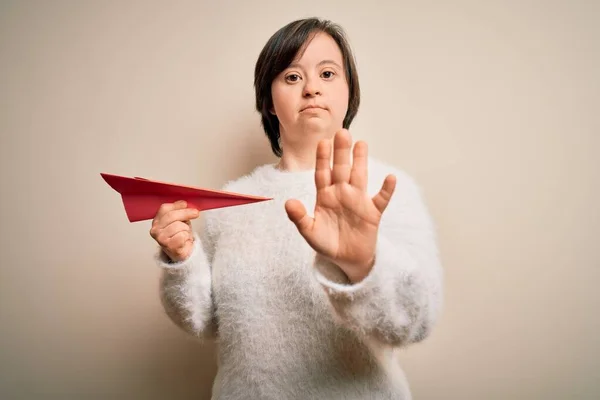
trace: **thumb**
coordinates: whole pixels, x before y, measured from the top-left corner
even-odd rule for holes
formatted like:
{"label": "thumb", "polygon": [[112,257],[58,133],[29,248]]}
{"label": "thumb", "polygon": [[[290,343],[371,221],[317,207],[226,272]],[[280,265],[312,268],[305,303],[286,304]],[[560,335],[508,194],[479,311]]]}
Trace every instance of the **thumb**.
{"label": "thumb", "polygon": [[314,221],[315,220],[308,215],[304,206],[299,200],[294,199],[288,200],[285,204],[285,208],[289,219],[295,224],[299,231],[303,236],[307,234],[312,228]]}

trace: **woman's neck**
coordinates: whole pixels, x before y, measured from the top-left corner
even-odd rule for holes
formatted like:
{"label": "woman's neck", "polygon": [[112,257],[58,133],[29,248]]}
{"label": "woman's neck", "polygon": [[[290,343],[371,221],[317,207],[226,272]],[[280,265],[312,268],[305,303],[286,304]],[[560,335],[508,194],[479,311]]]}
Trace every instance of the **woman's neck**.
{"label": "woman's neck", "polygon": [[307,140],[302,143],[302,146],[298,146],[298,144],[286,143],[282,140],[282,146],[283,154],[276,166],[277,169],[294,172],[310,170],[314,170],[316,165],[316,155],[318,143],[321,139],[314,138],[314,140],[309,141]]}
{"label": "woman's neck", "polygon": [[288,152],[285,152],[276,165],[276,168],[285,171],[295,172],[302,171],[311,170],[315,168],[316,160],[316,154],[308,153],[309,154],[300,155],[292,154]]}

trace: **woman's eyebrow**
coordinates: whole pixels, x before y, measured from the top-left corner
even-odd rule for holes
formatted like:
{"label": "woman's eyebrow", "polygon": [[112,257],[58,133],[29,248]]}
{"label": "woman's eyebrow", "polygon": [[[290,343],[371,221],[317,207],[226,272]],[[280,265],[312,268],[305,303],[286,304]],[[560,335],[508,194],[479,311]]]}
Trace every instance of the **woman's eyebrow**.
{"label": "woman's eyebrow", "polygon": [[327,64],[332,64],[338,68],[342,68],[338,63],[332,60],[323,60],[317,64],[317,66],[321,66]]}
{"label": "woman's eyebrow", "polygon": [[[321,60],[317,65],[317,67],[328,64],[331,64],[335,66],[340,69],[342,69],[342,68],[338,63],[333,60]],[[295,62],[289,65],[288,68],[298,68],[302,69],[302,67],[299,63]]]}

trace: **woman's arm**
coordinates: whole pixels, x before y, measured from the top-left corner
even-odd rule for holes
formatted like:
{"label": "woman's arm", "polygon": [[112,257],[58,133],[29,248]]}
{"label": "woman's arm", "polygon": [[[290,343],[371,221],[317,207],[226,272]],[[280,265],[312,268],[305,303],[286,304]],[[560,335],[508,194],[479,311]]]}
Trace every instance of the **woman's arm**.
{"label": "woman's arm", "polygon": [[216,241],[209,218],[206,218],[205,225],[201,236],[194,233],[195,242],[193,251],[188,259],[173,264],[163,251],[159,251],[156,256],[156,261],[162,272],[160,283],[160,298],[166,313],[174,323],[187,332],[197,337],[210,338],[216,337],[217,331],[212,293],[211,265]]}
{"label": "woman's arm", "polygon": [[438,254],[434,226],[417,187],[409,176],[398,171],[395,175],[398,179],[396,191],[382,219],[377,238],[375,258],[374,265],[365,279],[353,285],[339,267],[318,254],[315,260],[316,276],[328,295],[335,315],[339,321],[365,337],[386,345],[399,346],[420,341],[427,337],[436,321],[442,302],[442,281],[443,275]]}

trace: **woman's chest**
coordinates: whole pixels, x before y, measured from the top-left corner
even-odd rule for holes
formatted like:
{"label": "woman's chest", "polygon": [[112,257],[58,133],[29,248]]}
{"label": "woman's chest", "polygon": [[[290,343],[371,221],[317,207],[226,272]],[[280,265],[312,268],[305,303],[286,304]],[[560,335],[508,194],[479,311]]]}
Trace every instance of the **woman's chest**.
{"label": "woman's chest", "polygon": [[[272,313],[274,308],[291,310],[298,306],[309,307],[322,300],[323,291],[313,277],[313,264],[315,253],[300,234],[285,212],[284,201],[274,200],[272,204],[265,204],[261,207],[249,207],[245,210],[240,209],[228,215],[217,242],[212,266],[213,284],[213,291],[217,308],[237,308],[251,306],[255,310]],[[314,206],[305,203],[306,207]]]}

